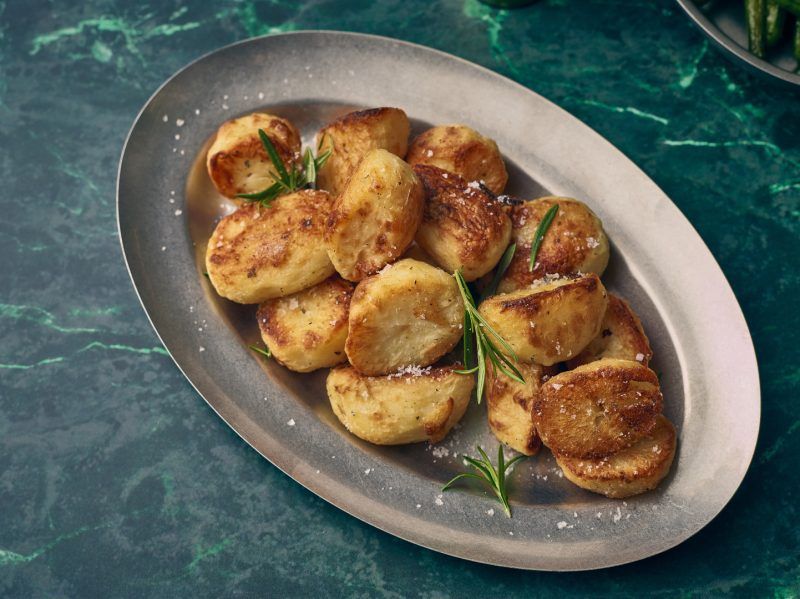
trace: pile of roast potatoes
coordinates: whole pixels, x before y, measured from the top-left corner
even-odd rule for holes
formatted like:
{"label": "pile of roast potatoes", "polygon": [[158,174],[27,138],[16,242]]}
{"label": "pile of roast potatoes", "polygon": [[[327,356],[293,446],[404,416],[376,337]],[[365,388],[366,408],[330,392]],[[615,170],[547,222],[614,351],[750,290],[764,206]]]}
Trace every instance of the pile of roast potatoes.
{"label": "pile of roast potatoes", "polygon": [[[259,140],[259,128],[267,134],[287,168],[302,168],[300,132],[289,120],[264,113],[250,114],[222,124],[207,154],[207,172],[220,194],[238,203],[238,209],[218,223],[207,244],[206,267],[211,284],[220,296],[241,304],[258,304],[257,321],[262,338],[275,360],[297,373],[331,367],[326,384],[332,410],[350,433],[375,444],[439,443],[463,416],[475,389],[475,375],[460,373],[454,350],[463,337],[465,305],[453,274],[459,269],[478,294],[485,289],[506,249],[514,242],[517,249],[494,294],[479,303],[479,313],[513,349],[525,383],[516,382],[488,364],[485,398],[489,426],[499,441],[522,454],[535,455],[543,444],[551,450],[567,478],[579,486],[610,497],[623,498],[655,488],[669,470],[675,453],[676,432],[663,414],[659,377],[647,366],[653,354],[640,321],[626,301],[607,292],[600,278],[609,261],[609,243],[600,219],[580,200],[561,197],[518,199],[503,194],[509,176],[497,143],[465,125],[434,126],[409,142],[410,123],[403,109],[383,107],[349,113],[323,127],[314,141],[318,153],[331,152],[318,172],[315,187],[284,194],[267,205],[239,200],[236,195],[262,191],[273,183],[277,172]],[[543,217],[554,204],[559,210],[544,236],[533,269],[528,265],[533,237]]]}

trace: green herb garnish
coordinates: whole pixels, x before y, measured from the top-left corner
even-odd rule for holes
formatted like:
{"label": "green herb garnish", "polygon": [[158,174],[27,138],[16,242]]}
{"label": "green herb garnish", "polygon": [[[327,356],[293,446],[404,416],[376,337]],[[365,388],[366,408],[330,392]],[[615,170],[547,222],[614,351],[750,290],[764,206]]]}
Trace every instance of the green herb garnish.
{"label": "green herb garnish", "polygon": [[535,265],[538,252],[544,237],[559,209],[558,204],[555,204],[548,210],[536,229],[532,243],[530,256],[529,271],[533,271]]}
{"label": "green herb garnish", "polygon": [[261,142],[271,161],[277,174],[273,173],[274,183],[262,191],[248,194],[239,194],[235,196],[248,201],[257,201],[266,207],[276,198],[285,193],[290,193],[315,183],[317,171],[322,167],[331,155],[330,149],[315,158],[310,148],[306,150],[303,161],[304,169],[298,169],[296,165],[292,164],[291,170],[287,170],[273,143],[261,128],[258,132]]}
{"label": "green herb garnish", "polygon": [[506,463],[502,444],[498,446],[498,464],[496,469],[482,448],[478,444],[477,449],[481,456],[480,460],[464,455],[464,461],[477,472],[467,472],[459,474],[452,479],[442,488],[442,492],[450,490],[453,484],[459,480],[467,478],[475,479],[490,486],[497,501],[502,505],[507,517],[512,517],[506,488],[507,476],[511,467],[517,462],[528,456],[522,455],[517,456]]}
{"label": "green herb garnish", "polygon": [[268,359],[272,358],[271,351],[267,348],[263,349],[255,345],[250,345],[248,348]]}
{"label": "green herb garnish", "polygon": [[502,278],[509,266],[514,256],[516,248],[516,244],[512,244],[506,249],[497,266],[492,280],[481,295],[480,300],[481,301],[491,296],[496,294],[498,286]]}
{"label": "green herb garnish", "polygon": [[[508,343],[500,336],[478,312],[474,298],[467,285],[459,268],[453,276],[456,280],[465,306],[463,346],[464,369],[455,371],[461,374],[471,374],[477,371],[477,402],[481,401],[485,385],[486,371],[486,357],[491,361],[494,371],[499,370],[508,377],[520,383],[525,383],[522,375],[513,363],[519,360],[515,353]],[[494,340],[504,349],[506,353],[500,350]]]}

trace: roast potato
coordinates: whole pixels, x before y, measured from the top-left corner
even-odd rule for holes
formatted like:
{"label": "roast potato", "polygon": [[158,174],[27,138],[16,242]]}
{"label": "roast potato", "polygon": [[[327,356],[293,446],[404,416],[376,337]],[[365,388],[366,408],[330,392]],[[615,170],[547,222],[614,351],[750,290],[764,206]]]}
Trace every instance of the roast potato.
{"label": "roast potato", "polygon": [[394,445],[426,441],[439,442],[462,417],[468,405],[474,385],[474,377],[455,373],[453,366],[410,369],[406,372],[387,376],[373,377],[361,374],[351,367],[332,368],[327,379],[327,391],[334,414],[351,433],[364,440],[381,445]]}
{"label": "roast potato", "polygon": [[607,293],[598,276],[592,275],[561,277],[553,280],[543,279],[534,286],[509,293],[492,296],[480,304],[479,311],[486,320],[512,348],[520,361],[529,361],[548,366],[568,359],[578,354],[598,335],[607,304]]}
{"label": "roast potato", "polygon": [[320,368],[333,366],[346,361],[344,346],[347,337],[349,306],[354,286],[336,275],[321,283],[288,296],[268,300],[260,305],[256,316],[263,340],[276,360],[291,370],[299,372],[309,372]]}
{"label": "roast potato", "polygon": [[397,108],[382,107],[352,112],[338,119],[318,132],[317,141],[320,153],[331,151],[330,157],[317,174],[317,186],[336,196],[343,191],[347,182],[360,161],[367,152],[374,149],[384,149],[401,158],[406,155],[410,125],[405,112]]}
{"label": "roast potato", "polygon": [[376,272],[401,256],[413,240],[422,217],[424,194],[422,185],[410,167],[401,159],[385,150],[370,150],[364,157],[342,193],[335,201],[333,209],[328,216],[326,238],[330,258],[340,276],[352,281],[358,281]]}
{"label": "roast potato", "polygon": [[325,191],[303,190],[276,199],[266,208],[255,202],[244,205],[218,223],[208,242],[206,257],[206,267],[210,281],[220,295],[238,303],[251,304],[294,293],[323,281],[334,273],[334,268],[325,249],[324,241],[325,220],[333,202]]}
{"label": "roast potato", "polygon": [[539,394],[544,377],[554,375],[555,369],[535,364],[517,363],[516,365],[523,377],[524,383],[517,382],[493,367],[491,362],[487,357],[486,366],[487,371],[485,393],[489,426],[497,439],[517,451],[526,455],[535,455],[541,447],[541,441],[533,423],[532,416],[533,405]]}
{"label": "roast potato", "polygon": [[301,136],[295,126],[287,120],[273,115],[262,113],[255,113],[225,122],[218,130],[215,139],[207,153],[206,162],[208,174],[219,193],[228,198],[233,198],[238,194],[256,193],[274,184],[276,171],[258,135],[258,129],[263,129],[275,147],[288,171],[295,164],[300,165]]}
{"label": "roast potato", "polygon": [[413,169],[424,186],[426,198],[422,221],[417,231],[416,242],[444,269],[452,273],[461,268],[465,280],[472,281],[484,275],[496,265],[508,245],[511,233],[511,222],[503,207],[494,197],[482,190],[478,183],[469,183],[461,177],[434,166],[418,165]]}
{"label": "roast potato", "polygon": [[662,408],[663,400],[657,376],[653,371],[637,362],[609,358],[590,363],[552,377],[542,385],[541,393],[534,403],[533,419],[543,443],[559,456],[587,459],[603,458],[630,446],[652,432]]}
{"label": "roast potato", "polygon": [[430,365],[453,348],[461,338],[464,309],[463,301],[454,278],[436,267],[411,259],[403,259],[359,283],[356,288],[351,303],[348,335],[345,348],[349,361],[359,372],[369,375],[380,375],[393,373],[409,365],[424,366]]}
{"label": "roast potato", "polygon": [[432,127],[414,139],[408,151],[407,160],[411,165],[431,165],[459,175],[469,182],[483,182],[495,195],[503,193],[508,179],[507,171],[501,154],[495,142],[467,126],[459,124]]}
{"label": "roast potato", "polygon": [[626,301],[609,293],[608,304],[599,335],[579,354],[568,362],[568,368],[572,369],[582,364],[604,358],[614,358],[637,361],[647,366],[652,356],[649,340],[645,334],[640,320]]}
{"label": "roast potato", "polygon": [[[565,275],[575,273],[594,273],[601,276],[609,261],[609,243],[600,220],[584,203],[574,199],[557,197],[545,197],[523,202],[512,207],[511,218],[513,225],[511,242],[516,243],[516,253],[497,289],[502,293],[509,292],[529,286],[533,282],[547,275]],[[532,242],[539,224],[547,212],[554,204],[558,204],[559,211],[547,230],[538,251],[534,269],[530,271],[530,255]]]}
{"label": "roast potato", "polygon": [[612,498],[622,499],[654,489],[668,473],[674,458],[676,447],[676,435],[674,427],[663,415],[659,415],[652,431],[633,445],[607,457],[597,460],[561,457],[556,456],[556,460],[568,480],[585,489]]}

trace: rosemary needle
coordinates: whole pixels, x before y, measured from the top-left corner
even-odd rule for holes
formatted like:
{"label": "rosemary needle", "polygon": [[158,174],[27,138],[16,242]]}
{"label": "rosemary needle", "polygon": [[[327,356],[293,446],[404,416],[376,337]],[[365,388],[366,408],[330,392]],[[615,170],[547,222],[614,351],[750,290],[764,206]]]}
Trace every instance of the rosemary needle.
{"label": "rosemary needle", "polygon": [[554,204],[546,213],[536,229],[532,242],[530,256],[529,271],[533,271],[538,253],[543,239],[553,220],[558,212],[559,208],[558,204]]}

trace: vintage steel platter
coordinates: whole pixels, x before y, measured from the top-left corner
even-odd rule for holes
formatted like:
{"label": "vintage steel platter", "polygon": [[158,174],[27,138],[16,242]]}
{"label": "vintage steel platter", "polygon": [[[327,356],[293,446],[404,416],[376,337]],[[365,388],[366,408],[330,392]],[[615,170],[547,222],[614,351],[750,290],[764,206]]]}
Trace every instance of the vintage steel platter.
{"label": "vintage steel platter", "polygon": [[[121,243],[134,285],[153,326],[180,369],[223,420],[264,457],[305,487],[352,515],[405,540],[470,560],[525,569],[576,570],[606,567],[641,559],[671,548],[697,532],[720,512],[739,486],[751,460],[759,427],[760,399],[757,365],[749,332],[739,306],[721,270],[695,230],[665,194],[624,155],[586,125],[532,91],[486,69],[441,52],[392,39],[351,33],[312,31],[257,38],[223,48],[192,63],[167,81],[147,103],[131,129],[120,163],[117,204]],[[222,121],[260,108],[292,119],[308,141],[322,123],[356,107],[385,106],[404,107],[417,131],[428,125],[464,121],[497,140],[509,164],[511,193],[530,198],[547,192],[584,199],[602,219],[613,244],[611,262],[604,279],[608,287],[628,299],[640,314],[655,351],[654,369],[661,373],[667,415],[679,429],[679,451],[671,473],[658,490],[623,503],[585,492],[566,481],[547,453],[523,463],[513,476],[513,519],[507,519],[490,498],[479,491],[440,494],[441,485],[464,467],[455,453],[474,453],[475,444],[497,448],[485,424],[484,406],[473,403],[460,427],[436,449],[426,445],[380,448],[350,436],[331,413],[324,389],[324,374],[298,375],[263,361],[246,347],[258,339],[253,306],[238,306],[217,297],[202,274],[205,243],[216,221],[232,207],[214,192],[202,161],[211,136]]]}

